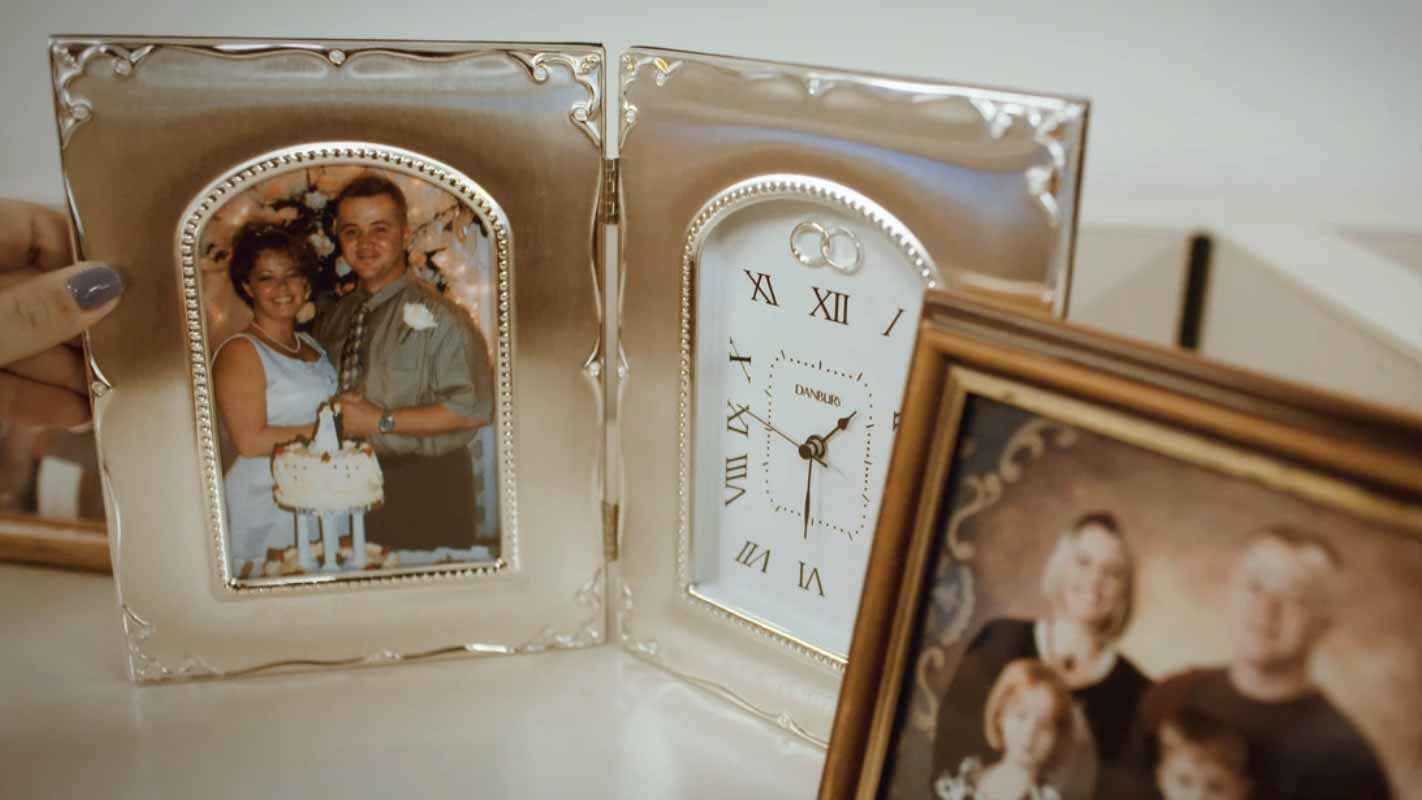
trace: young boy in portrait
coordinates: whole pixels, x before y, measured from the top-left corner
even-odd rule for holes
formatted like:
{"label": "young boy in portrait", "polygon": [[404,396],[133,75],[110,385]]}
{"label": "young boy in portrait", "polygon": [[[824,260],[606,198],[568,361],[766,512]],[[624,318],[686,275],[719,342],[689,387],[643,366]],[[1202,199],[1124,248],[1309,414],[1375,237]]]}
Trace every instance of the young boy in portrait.
{"label": "young boy in portrait", "polygon": [[1159,749],[1156,771],[1156,782],[1160,800],[1247,800],[1251,795],[1251,783],[1248,772],[1248,743],[1243,735],[1220,722],[1198,712],[1182,711],[1163,719],[1157,734]]}

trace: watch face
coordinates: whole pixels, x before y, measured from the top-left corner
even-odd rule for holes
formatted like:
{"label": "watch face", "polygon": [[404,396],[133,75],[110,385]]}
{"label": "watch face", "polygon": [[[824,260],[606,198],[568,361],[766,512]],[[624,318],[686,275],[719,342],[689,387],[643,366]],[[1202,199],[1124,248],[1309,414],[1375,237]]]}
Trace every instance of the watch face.
{"label": "watch face", "polygon": [[702,215],[688,324],[692,354],[688,417],[689,558],[682,571],[691,594],[740,619],[822,655],[841,660],[847,652],[892,446],[924,288],[940,283],[936,269],[911,233],[871,201],[837,185],[809,178],[779,177],[723,193],[732,200]]}

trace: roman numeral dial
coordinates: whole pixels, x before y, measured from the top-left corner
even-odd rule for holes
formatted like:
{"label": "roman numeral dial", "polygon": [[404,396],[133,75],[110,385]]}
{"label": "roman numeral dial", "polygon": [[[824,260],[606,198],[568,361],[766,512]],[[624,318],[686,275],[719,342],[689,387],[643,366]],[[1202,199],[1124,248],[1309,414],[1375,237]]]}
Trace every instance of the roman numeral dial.
{"label": "roman numeral dial", "polygon": [[771,306],[778,306],[772,280],[769,274],[761,272],[752,272],[748,270],[742,270],[752,282],[753,286],[751,298],[752,302],[761,302]]}
{"label": "roman numeral dial", "polygon": [[743,454],[736,456],[725,458],[725,473],[724,485],[726,492],[724,505],[728,506],[746,494],[745,483],[748,473],[748,455]]}
{"label": "roman numeral dial", "polygon": [[717,223],[694,260],[684,330],[664,332],[679,339],[685,359],[679,363],[686,401],[678,407],[682,436],[678,443],[686,472],[678,535],[684,535],[686,590],[730,615],[826,653],[843,654],[847,647],[877,516],[922,299],[924,262],[902,257],[907,239],[855,216],[856,210],[809,198],[777,206],[777,199],[745,208],[735,224]]}
{"label": "roman numeral dial", "polygon": [[815,298],[815,304],[810,313],[812,317],[819,317],[825,320],[843,325],[848,325],[848,319],[850,298],[848,294],[832,290],[823,290],[818,287],[811,287]]}

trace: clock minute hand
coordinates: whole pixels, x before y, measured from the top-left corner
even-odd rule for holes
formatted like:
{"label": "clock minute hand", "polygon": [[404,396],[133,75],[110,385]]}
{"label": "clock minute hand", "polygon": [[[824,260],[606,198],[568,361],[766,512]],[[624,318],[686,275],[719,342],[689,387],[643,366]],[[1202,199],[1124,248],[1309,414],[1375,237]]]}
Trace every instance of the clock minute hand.
{"label": "clock minute hand", "polygon": [[804,522],[802,538],[808,539],[808,529],[810,518],[811,496],[811,482],[815,460],[811,459],[807,459],[807,482],[803,513]]}

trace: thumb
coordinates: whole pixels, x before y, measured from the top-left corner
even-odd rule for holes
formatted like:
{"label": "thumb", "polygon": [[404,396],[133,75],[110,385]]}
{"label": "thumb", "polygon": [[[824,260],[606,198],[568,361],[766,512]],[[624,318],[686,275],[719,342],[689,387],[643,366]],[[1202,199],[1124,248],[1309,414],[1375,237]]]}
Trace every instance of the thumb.
{"label": "thumb", "polygon": [[81,262],[70,266],[40,275],[0,292],[0,367],[38,353],[80,334],[112,310],[123,290],[123,280],[111,266],[97,262]]}

